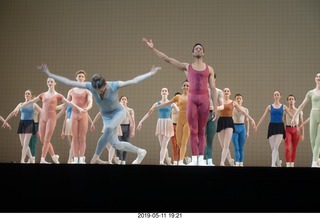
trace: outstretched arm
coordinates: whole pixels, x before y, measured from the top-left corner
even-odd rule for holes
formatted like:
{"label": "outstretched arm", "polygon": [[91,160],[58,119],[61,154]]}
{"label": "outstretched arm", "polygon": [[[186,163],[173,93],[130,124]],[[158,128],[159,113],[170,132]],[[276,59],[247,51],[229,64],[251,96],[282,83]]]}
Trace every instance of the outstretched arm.
{"label": "outstretched arm", "polygon": [[142,118],[138,124],[137,129],[138,130],[140,131],[142,127],[142,123],[152,114],[152,110],[150,114],[150,111],[156,104],[157,106],[157,103],[155,103],[148,112],[148,113],[145,114],[143,118]]}
{"label": "outstretched arm", "polygon": [[[148,113],[150,115],[151,115],[153,111],[159,108],[167,106],[174,103],[174,98],[173,98],[169,101],[165,102],[158,105],[159,104],[154,104],[150,109]],[[178,107],[174,109],[177,110],[175,111],[179,112],[179,108]]]}
{"label": "outstretched arm", "polygon": [[66,85],[73,86],[73,87],[86,88],[85,83],[82,83],[68,79],[68,78],[51,73],[48,68],[46,64],[41,64],[43,65],[36,67],[39,69],[49,77],[55,79],[55,80],[60,82]]}
{"label": "outstretched arm", "polygon": [[[87,112],[86,111],[86,109],[83,109],[77,105],[70,101],[65,98],[63,98],[62,101],[66,104],[70,105],[74,108],[75,108],[81,113]],[[66,107],[65,108],[66,110]]]}
{"label": "outstretched arm", "polygon": [[155,48],[151,39],[143,38],[142,37],[142,41],[146,43],[146,44],[152,51],[155,54],[161,59],[177,68],[178,70],[183,71],[187,71],[187,69],[188,63],[183,63],[177,60],[167,56],[167,55],[161,52]]}
{"label": "outstretched arm", "polygon": [[122,87],[130,85],[137,84],[142,81],[152,76],[158,72],[161,68],[162,67],[155,67],[153,66],[150,71],[144,74],[138,76],[130,80],[126,81],[120,81],[120,82],[119,86]]}
{"label": "outstretched arm", "polygon": [[3,125],[1,126],[4,127],[5,127],[5,123],[7,123],[13,115],[17,115],[20,109],[33,103],[37,103],[35,102],[39,101],[39,97],[37,97],[33,99],[23,103],[17,105],[16,107],[6,118]]}
{"label": "outstretched arm", "polygon": [[257,132],[258,128],[260,125],[264,120],[267,115],[267,114],[270,110],[270,106],[268,106],[265,110],[264,114],[262,116],[259,121],[257,125],[255,126],[254,131]]}

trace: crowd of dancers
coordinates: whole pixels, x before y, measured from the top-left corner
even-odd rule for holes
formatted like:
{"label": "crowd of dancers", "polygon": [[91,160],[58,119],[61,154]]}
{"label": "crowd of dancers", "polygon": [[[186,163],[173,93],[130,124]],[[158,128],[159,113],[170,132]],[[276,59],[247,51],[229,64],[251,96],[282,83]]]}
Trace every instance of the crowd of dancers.
{"label": "crowd of dancers", "polygon": [[[159,165],[215,166],[212,157],[212,145],[216,132],[221,148],[221,159],[218,165],[224,167],[227,160],[230,166],[244,166],[244,148],[250,132],[250,122],[255,133],[269,114],[270,118],[267,135],[271,149],[271,167],[282,167],[282,161],[279,157],[279,150],[280,144],[284,139],[286,167],[294,167],[297,148],[300,141],[304,140],[304,125],[309,122],[312,157],[311,167],[320,167],[319,161],[320,145],[320,72],[315,77],[316,87],[307,93],[301,105],[296,109],[294,95],[288,95],[287,100],[287,105],[280,103],[281,93],[276,90],[273,94],[273,103],[267,106],[258,123],[250,116],[249,109],[243,106],[243,97],[239,92],[232,98],[230,88],[216,89],[216,75],[213,68],[204,62],[204,46],[198,42],[192,47],[193,63],[181,62],[156,49],[151,39],[142,38],[144,43],[158,57],[184,73],[187,79],[182,82],[181,93],[176,93],[172,99],[168,100],[169,90],[165,87],[161,89],[161,99],[155,102],[136,127],[135,123],[134,110],[127,105],[128,101],[128,96],[118,96],[118,92],[121,87],[137,84],[156,74],[162,67],[152,67],[150,71],[127,81],[107,81],[100,75],[95,73],[90,82],[86,81],[87,73],[83,70],[77,71],[73,80],[50,72],[46,64],[37,67],[48,76],[47,82],[48,90],[36,96],[29,89],[25,91],[25,101],[18,104],[6,118],[0,117],[3,123],[2,127],[11,129],[9,120],[20,113],[18,132],[22,149],[20,163],[35,163],[35,148],[38,138],[42,144],[40,164],[50,164],[46,159],[48,151],[54,164],[60,164],[59,155],[55,154],[51,139],[56,126],[57,119],[64,115],[64,120],[61,137],[68,138],[70,149],[67,163],[74,164],[106,164],[111,163],[126,164],[128,152],[136,154],[136,158],[131,164],[140,164],[148,152],[142,147],[134,146],[129,139],[135,136],[135,129],[142,131],[142,123],[156,110],[158,115],[155,134],[158,138],[160,146]],[[85,160],[87,129],[95,130],[95,122],[100,118],[103,122],[103,128],[94,153],[89,162]],[[55,90],[56,81],[72,87],[66,97]],[[92,107],[94,101],[99,108],[99,112],[92,121],[88,113]],[[304,120],[303,109],[310,100],[312,105],[309,119]],[[106,148],[109,153],[108,161],[101,160],[100,156]],[[168,145],[171,140],[172,147],[172,159],[169,155]],[[234,147],[234,160],[230,152],[231,141]],[[191,158],[189,158],[187,147],[189,141]],[[36,103],[42,101],[42,108]]]}

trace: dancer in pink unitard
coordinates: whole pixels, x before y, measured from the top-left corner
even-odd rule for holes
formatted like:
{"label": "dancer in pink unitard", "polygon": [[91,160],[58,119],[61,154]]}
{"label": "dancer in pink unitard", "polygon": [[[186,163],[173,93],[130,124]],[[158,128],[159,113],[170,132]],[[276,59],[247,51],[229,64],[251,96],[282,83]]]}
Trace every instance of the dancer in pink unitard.
{"label": "dancer in pink unitard", "polygon": [[210,107],[208,85],[209,85],[211,96],[214,105],[213,114],[213,120],[215,119],[217,111],[217,93],[215,87],[214,72],[213,68],[204,62],[204,48],[201,43],[196,43],[193,47],[192,52],[194,59],[193,64],[184,63],[170,57],[156,49],[151,39],[142,38],[146,44],[158,57],[167,62],[186,74],[189,82],[189,91],[187,107],[187,116],[190,129],[190,144],[192,155],[192,160],[189,165],[204,165],[204,152],[206,144],[206,138],[205,134],[207,121],[209,114]]}

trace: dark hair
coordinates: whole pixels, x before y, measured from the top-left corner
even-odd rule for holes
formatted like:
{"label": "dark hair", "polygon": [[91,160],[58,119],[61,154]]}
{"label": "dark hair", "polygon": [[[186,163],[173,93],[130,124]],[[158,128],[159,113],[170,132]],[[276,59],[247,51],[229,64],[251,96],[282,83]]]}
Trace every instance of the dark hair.
{"label": "dark hair", "polygon": [[240,96],[242,97],[243,96],[239,93],[238,93],[233,97],[237,98],[235,97]]}
{"label": "dark hair", "polygon": [[176,92],[174,95],[174,96],[178,95],[182,95],[181,94],[180,92]]}
{"label": "dark hair", "polygon": [[184,82],[189,82],[188,79],[185,79],[182,84],[186,83]]}
{"label": "dark hair", "polygon": [[122,98],[125,97],[126,97],[128,101],[128,97],[124,95],[121,95],[119,99],[120,102]]}
{"label": "dark hair", "polygon": [[291,98],[291,95],[294,99],[295,100],[296,100],[295,96],[291,94],[289,94],[287,98],[288,101],[290,96]]}
{"label": "dark hair", "polygon": [[106,83],[106,82],[104,78],[99,74],[96,74],[92,77],[91,84],[94,89],[98,89],[107,84]]}
{"label": "dark hair", "polygon": [[84,74],[86,76],[87,75],[85,71],[84,70],[80,70],[76,72],[75,75],[76,76],[79,74]]}
{"label": "dark hair", "polygon": [[193,46],[192,53],[194,52],[194,48],[199,45],[203,48],[203,52],[204,52],[204,48],[202,44],[201,43],[197,43]]}

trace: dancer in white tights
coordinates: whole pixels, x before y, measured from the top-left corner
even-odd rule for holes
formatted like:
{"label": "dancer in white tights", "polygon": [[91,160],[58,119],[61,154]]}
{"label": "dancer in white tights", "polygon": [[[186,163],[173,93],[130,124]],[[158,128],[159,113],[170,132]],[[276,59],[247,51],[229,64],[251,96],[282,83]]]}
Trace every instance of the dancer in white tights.
{"label": "dancer in white tights", "polygon": [[288,116],[292,116],[292,114],[291,114],[286,106],[280,103],[281,95],[279,91],[274,91],[273,97],[274,101],[273,103],[267,106],[264,113],[260,119],[254,130],[256,134],[258,130],[258,128],[264,120],[268,113],[270,114],[270,122],[268,128],[267,138],[268,138],[272,153],[271,156],[272,160],[271,165],[273,167],[281,167],[282,162],[283,161],[279,159],[279,149],[282,139],[286,139],[285,125],[284,127],[283,116],[286,112]]}

